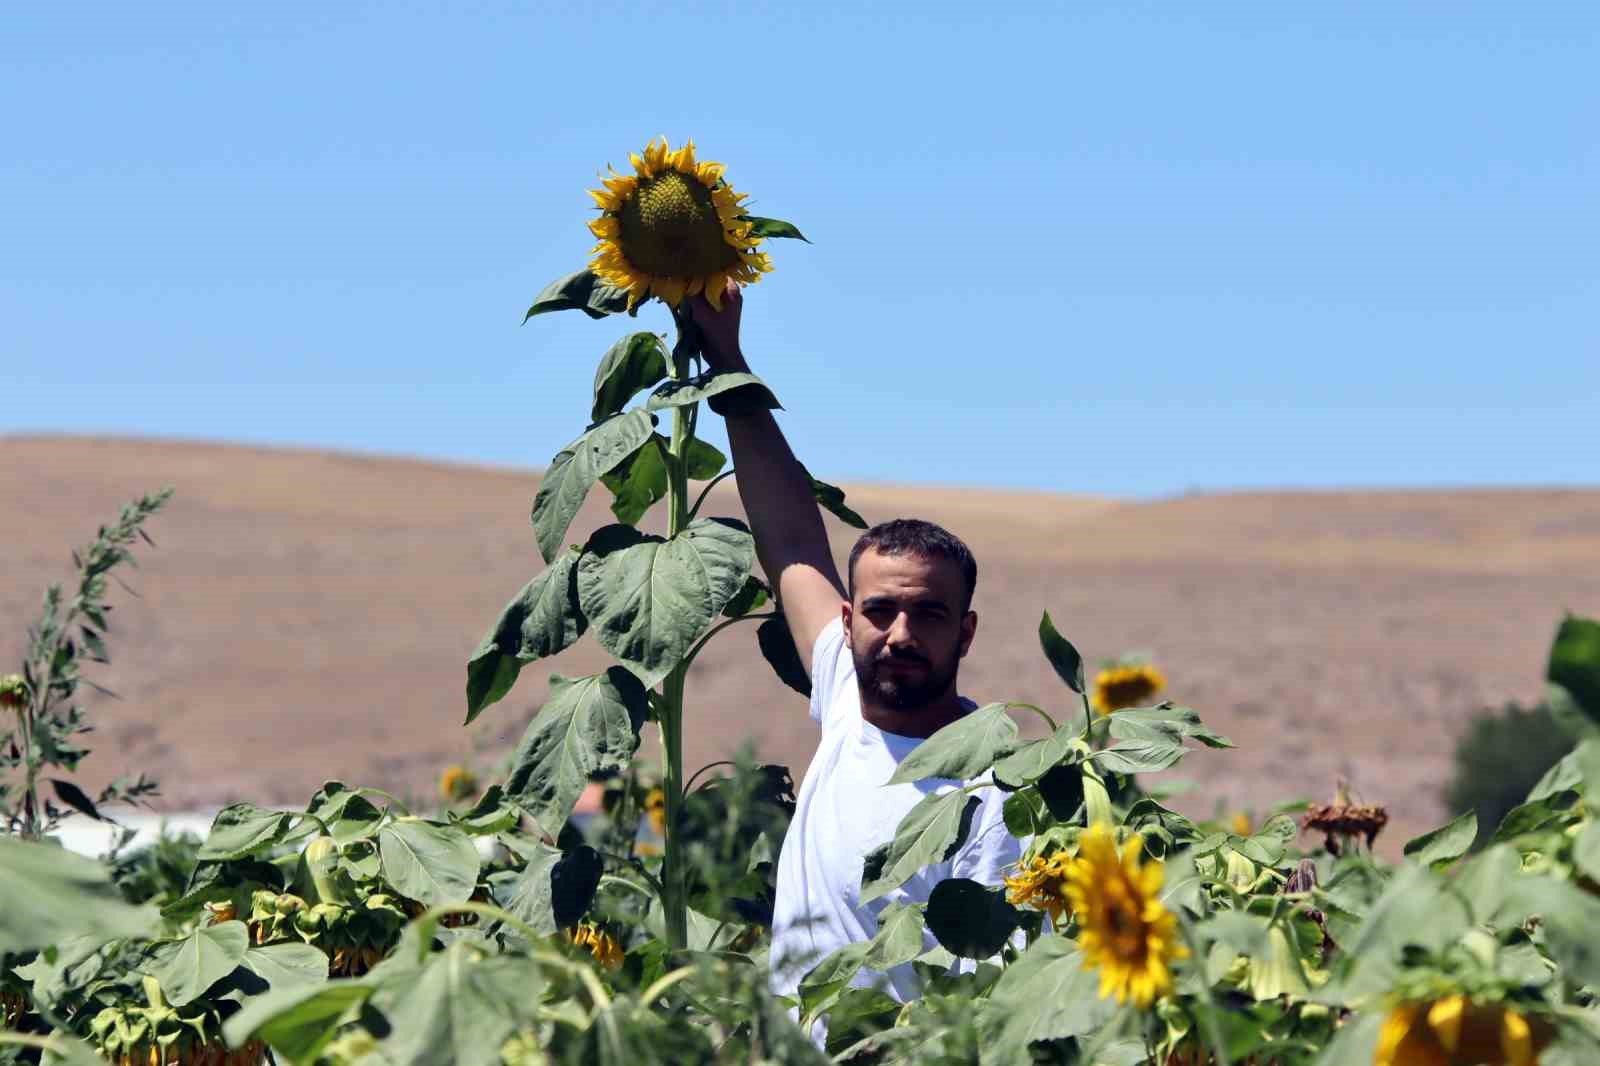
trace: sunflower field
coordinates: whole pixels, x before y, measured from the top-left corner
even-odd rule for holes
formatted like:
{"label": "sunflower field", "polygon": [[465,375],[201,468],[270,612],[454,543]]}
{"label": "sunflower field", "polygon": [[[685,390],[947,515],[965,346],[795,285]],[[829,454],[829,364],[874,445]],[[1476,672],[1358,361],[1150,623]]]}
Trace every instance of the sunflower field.
{"label": "sunflower field", "polygon": [[[768,990],[774,870],[795,797],[790,771],[746,757],[686,775],[682,755],[693,663],[710,640],[746,637],[788,686],[808,692],[806,674],[742,523],[702,513],[728,460],[695,432],[702,412],[778,406],[772,391],[752,374],[707,374],[685,300],[770,273],[767,239],[804,239],[791,223],[746,214],[722,167],[658,141],[595,191],[594,261],[540,293],[528,315],[578,309],[598,321],[665,303],[676,335],[631,331],[601,356],[584,429],[552,459],[530,513],[543,566],[502,608],[467,665],[466,722],[493,711],[527,665],[593,635],[615,664],[591,677],[555,677],[503,773],[483,783],[461,767],[446,772],[437,809],[415,811],[382,789],[330,780],[293,811],[236,803],[219,812],[205,839],[139,861],[83,859],[50,841],[59,816],[150,794],[143,777],[91,798],[70,783],[87,723],[74,702],[80,660],[105,661],[105,583],[166,497],[141,499],[80,554],[77,592],[51,590],[21,673],[0,679],[0,795],[10,831],[0,837],[0,1062],[337,1066],[517,1066],[552,1063],[1282,1064],[1286,1066],[1578,1066],[1600,1058],[1600,621],[1574,616],[1560,622],[1547,664],[1548,702],[1573,732],[1573,748],[1473,851],[1480,829],[1471,813],[1408,842],[1398,863],[1372,853],[1388,813],[1345,795],[1217,824],[1169,808],[1163,775],[1188,757],[1221,758],[1230,746],[1195,710],[1158,699],[1166,678],[1145,659],[1121,659],[1092,674],[1046,612],[1037,629],[1041,651],[1063,684],[1061,706],[990,703],[933,735],[901,763],[893,781],[941,780],[865,866],[860,899],[881,902],[876,936],[814,961],[792,1002]],[[919,904],[899,891],[908,878],[962,846],[981,790],[999,790],[1023,858],[998,886],[950,878]],[[611,493],[614,521],[572,545],[568,528],[597,483]],[[845,524],[864,526],[838,488],[813,480],[817,503]],[[878,978],[890,970],[915,974],[922,994],[900,1003]],[[603,784],[602,814],[574,816],[582,791]],[[640,529],[654,508],[665,512],[664,535]],[[660,750],[640,753],[651,726]]]}

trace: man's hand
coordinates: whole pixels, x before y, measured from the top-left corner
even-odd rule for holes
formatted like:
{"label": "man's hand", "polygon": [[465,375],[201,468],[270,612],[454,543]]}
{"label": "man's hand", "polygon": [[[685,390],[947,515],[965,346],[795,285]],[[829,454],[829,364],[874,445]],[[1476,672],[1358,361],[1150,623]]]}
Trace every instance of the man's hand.
{"label": "man's hand", "polygon": [[739,331],[742,308],[742,295],[739,287],[734,281],[728,281],[721,297],[722,307],[720,311],[712,307],[703,294],[690,299],[690,309],[693,320],[701,335],[703,355],[711,369],[717,372],[748,372],[748,367],[740,348]]}

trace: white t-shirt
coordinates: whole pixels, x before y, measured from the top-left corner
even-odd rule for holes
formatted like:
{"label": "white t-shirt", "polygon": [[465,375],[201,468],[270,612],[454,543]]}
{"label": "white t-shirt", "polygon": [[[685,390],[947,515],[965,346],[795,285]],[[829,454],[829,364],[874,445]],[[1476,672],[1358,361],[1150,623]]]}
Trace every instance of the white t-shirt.
{"label": "white t-shirt", "polygon": [[[923,740],[884,732],[863,719],[856,672],[841,620],[834,620],[820,633],[813,652],[810,716],[821,725],[821,742],[802,784],[779,858],[771,954],[771,988],[780,995],[795,997],[802,976],[822,958],[849,943],[873,938],[881,911],[893,901],[926,902],[934,885],[954,876],[998,886],[1005,870],[1020,859],[1020,845],[1003,824],[1004,794],[995,786],[975,791],[980,803],[966,840],[953,859],[926,867],[901,887],[863,906],[860,897],[865,855],[893,838],[901,819],[930,792],[947,792],[963,782],[931,777],[915,783],[885,785],[897,767]],[[863,969],[852,983],[863,988],[887,979],[883,990],[901,1002],[918,994],[918,979],[909,964],[883,974]],[[928,932],[927,948],[937,945]]]}

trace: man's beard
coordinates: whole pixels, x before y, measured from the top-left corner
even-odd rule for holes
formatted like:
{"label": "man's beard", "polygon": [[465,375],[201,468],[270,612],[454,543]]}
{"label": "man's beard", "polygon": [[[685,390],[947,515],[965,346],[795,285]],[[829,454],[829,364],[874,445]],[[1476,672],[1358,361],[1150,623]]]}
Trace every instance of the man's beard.
{"label": "man's beard", "polygon": [[[960,658],[953,655],[948,670],[940,672],[930,660],[919,655],[896,655],[885,653],[875,660],[853,654],[861,693],[883,708],[898,711],[914,711],[926,707],[944,695],[955,680]],[[920,663],[928,669],[921,679],[894,675],[883,667],[895,662]]]}

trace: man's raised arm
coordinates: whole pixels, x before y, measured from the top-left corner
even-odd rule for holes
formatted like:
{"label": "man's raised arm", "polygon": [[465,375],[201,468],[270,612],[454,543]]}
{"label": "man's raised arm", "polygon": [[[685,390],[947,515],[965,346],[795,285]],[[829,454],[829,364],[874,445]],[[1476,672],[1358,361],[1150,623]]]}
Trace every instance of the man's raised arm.
{"label": "man's raised arm", "polygon": [[[778,597],[801,659],[809,675],[812,648],[825,625],[840,617],[845,591],[834,562],[808,473],[794,456],[770,411],[725,417],[740,496],[752,529],[759,560]],[[730,282],[718,312],[701,295],[693,298],[690,309],[702,335],[706,361],[716,372],[749,371],[738,340],[742,299],[737,287]]]}

